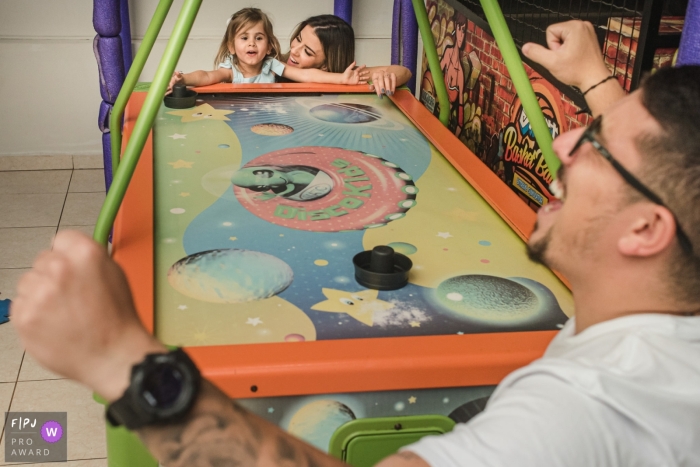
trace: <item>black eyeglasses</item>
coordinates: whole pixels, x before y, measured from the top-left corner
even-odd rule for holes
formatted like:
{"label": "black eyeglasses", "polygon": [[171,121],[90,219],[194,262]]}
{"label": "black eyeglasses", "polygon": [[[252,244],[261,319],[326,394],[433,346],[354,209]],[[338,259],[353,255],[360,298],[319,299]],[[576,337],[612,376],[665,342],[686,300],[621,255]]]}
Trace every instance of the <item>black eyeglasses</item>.
{"label": "black eyeglasses", "polygon": [[693,255],[693,248],[689,239],[681,227],[676,216],[662,200],[662,199],[647,187],[619,163],[612,155],[595,137],[599,132],[602,122],[602,117],[598,116],[583,133],[570,152],[568,156],[573,156],[576,151],[586,142],[590,142],[595,149],[607,160],[626,182],[652,202],[669,210],[673,216],[676,224],[676,232],[680,246],[689,255]]}

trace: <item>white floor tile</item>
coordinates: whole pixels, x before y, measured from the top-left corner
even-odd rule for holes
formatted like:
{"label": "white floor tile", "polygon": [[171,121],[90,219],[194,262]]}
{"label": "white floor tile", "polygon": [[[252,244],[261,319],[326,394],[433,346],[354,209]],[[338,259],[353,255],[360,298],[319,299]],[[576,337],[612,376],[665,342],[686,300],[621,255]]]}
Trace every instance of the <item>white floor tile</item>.
{"label": "white floor tile", "polygon": [[47,171],[20,171],[0,172],[0,194],[31,194],[66,193],[71,179],[72,170],[51,170]]}
{"label": "white floor tile", "polygon": [[0,325],[0,355],[3,355],[0,359],[0,382],[10,382],[14,383],[17,379],[24,352],[19,339],[10,321],[7,323]]}
{"label": "white floor tile", "polygon": [[17,269],[0,269],[0,300],[7,299],[13,299],[15,295],[17,282],[22,275],[30,270],[29,268],[21,268]]}
{"label": "white floor tile", "polygon": [[74,170],[70,183],[69,192],[74,193],[96,192],[105,193],[105,186],[104,171],[101,169],[91,169],[87,170]]}
{"label": "white floor tile", "polygon": [[11,406],[11,411],[54,411],[67,412],[68,418],[68,460],[99,459],[106,458],[106,443],[105,432],[104,407],[93,400],[92,392],[69,379],[40,381],[18,382],[15,391]]}
{"label": "white floor tile", "polygon": [[0,268],[6,269],[27,268],[31,267],[38,253],[51,247],[51,243],[56,231],[56,227],[42,227],[40,228],[0,228]]}
{"label": "white floor tile", "polygon": [[57,227],[61,216],[66,196],[61,193],[54,193],[50,194],[0,194],[0,228],[31,227]]}
{"label": "white floor tile", "polygon": [[60,222],[61,225],[78,226],[82,225],[86,226],[95,224],[99,213],[105,198],[105,193],[69,193],[67,196],[65,206]]}

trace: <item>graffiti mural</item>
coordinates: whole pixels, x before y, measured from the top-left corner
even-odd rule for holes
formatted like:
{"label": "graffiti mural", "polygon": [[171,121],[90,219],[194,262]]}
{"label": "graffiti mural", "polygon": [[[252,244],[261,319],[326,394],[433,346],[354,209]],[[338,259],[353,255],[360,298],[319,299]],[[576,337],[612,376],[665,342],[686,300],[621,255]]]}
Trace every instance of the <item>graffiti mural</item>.
{"label": "graffiti mural", "polygon": [[[552,197],[548,187],[553,178],[537,144],[502,57],[493,37],[444,0],[426,0],[426,7],[446,86],[450,106],[449,127],[455,136],[487,165],[534,210],[547,203]],[[590,118],[567,97],[528,65],[524,64],[553,137],[589,123]],[[609,67],[624,87],[628,90],[630,82],[625,68],[615,69],[615,58],[624,58],[623,62],[633,68],[635,55],[639,21],[632,21],[628,18],[610,18],[604,45],[605,57]],[[440,111],[432,75],[424,56],[420,79],[420,100],[436,117]],[[675,49],[657,49],[653,68],[669,66]],[[661,27],[664,32],[681,30],[683,19],[676,17],[663,17]]]}
{"label": "graffiti mural", "polygon": [[[449,128],[458,138],[524,200],[535,210],[546,203],[553,197],[547,188],[553,178],[537,144],[502,58],[493,38],[458,11],[442,0],[428,0],[427,8],[450,103]],[[579,110],[569,99],[526,65],[527,71],[542,107],[548,125],[553,136],[586,123],[588,116],[576,114]],[[437,116],[439,111],[433,77],[424,59],[421,77],[421,102]]]}
{"label": "graffiti mural", "polygon": [[[517,96],[511,107],[511,118],[509,123],[504,127],[499,136],[499,150],[498,159],[503,167],[496,170],[507,183],[522,196],[527,197],[530,205],[541,206],[547,203],[551,199],[548,188],[553,178],[541,152],[535,141],[534,134],[529,121]],[[555,103],[556,92],[544,79],[534,79],[532,84],[545,118],[548,127],[553,138],[561,134],[561,111]]]}

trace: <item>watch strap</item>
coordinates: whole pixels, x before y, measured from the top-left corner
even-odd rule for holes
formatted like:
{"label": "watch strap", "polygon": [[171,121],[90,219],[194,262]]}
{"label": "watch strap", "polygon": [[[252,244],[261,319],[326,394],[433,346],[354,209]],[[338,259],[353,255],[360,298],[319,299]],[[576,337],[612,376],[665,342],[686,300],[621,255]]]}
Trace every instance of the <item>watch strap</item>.
{"label": "watch strap", "polygon": [[[186,414],[194,404],[201,384],[201,376],[197,367],[182,348],[177,348],[166,354],[147,354],[143,361],[132,367],[130,384],[123,395],[108,406],[105,415],[108,422],[113,426],[123,426],[130,430],[137,429],[150,424],[177,420]],[[161,359],[166,355],[187,369],[186,373],[190,374],[190,399],[180,412],[166,417],[160,417],[155,413],[144,410],[138,400],[138,390],[135,383],[138,374],[151,368],[157,359]]]}
{"label": "watch strap", "polygon": [[110,404],[107,408],[105,415],[108,422],[113,426],[123,426],[130,430],[136,429],[153,422],[152,417],[147,416],[145,413],[137,411],[134,406],[135,402],[132,397],[132,393],[127,389],[124,395],[119,399]]}

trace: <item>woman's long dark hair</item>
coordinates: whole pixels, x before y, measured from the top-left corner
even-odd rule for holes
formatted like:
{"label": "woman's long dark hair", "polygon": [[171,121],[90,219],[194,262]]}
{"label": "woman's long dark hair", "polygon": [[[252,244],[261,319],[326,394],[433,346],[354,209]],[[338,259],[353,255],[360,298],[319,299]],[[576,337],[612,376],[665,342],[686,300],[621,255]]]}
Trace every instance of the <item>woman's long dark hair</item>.
{"label": "woman's long dark hair", "polygon": [[[342,73],[354,60],[355,44],[353,27],[337,16],[326,14],[311,17],[302,22],[296,27],[292,36],[292,40],[299,36],[300,32],[307,26],[311,26],[314,30],[322,46],[326,58],[325,65],[327,71],[335,73]],[[284,61],[288,60],[289,53],[283,56]]]}

